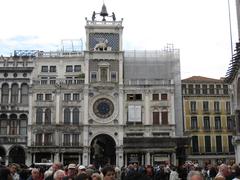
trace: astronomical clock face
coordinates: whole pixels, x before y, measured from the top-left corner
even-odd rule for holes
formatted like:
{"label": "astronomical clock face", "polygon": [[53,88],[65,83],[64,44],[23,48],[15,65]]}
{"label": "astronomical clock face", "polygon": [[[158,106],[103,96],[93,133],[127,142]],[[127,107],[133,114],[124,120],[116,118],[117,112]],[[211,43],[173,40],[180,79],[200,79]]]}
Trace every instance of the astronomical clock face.
{"label": "astronomical clock face", "polygon": [[96,46],[102,44],[102,43],[106,45],[106,47],[108,47],[113,51],[119,51],[119,34],[115,33],[90,33],[89,36],[89,48],[90,50],[95,49],[96,49]]}
{"label": "astronomical clock face", "polygon": [[111,100],[104,98],[100,98],[102,99],[99,99],[95,102],[93,106],[93,110],[96,116],[100,118],[106,118],[110,117],[113,113],[114,109],[114,105],[113,105],[112,101],[109,101]]}

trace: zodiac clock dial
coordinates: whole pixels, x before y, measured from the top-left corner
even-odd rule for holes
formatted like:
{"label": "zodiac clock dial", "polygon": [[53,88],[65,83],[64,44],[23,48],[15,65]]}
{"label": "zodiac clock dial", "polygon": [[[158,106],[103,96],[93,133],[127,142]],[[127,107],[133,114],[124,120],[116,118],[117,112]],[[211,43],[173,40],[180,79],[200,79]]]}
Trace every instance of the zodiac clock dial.
{"label": "zodiac clock dial", "polygon": [[99,99],[95,102],[93,106],[93,110],[96,116],[100,118],[106,118],[110,117],[113,113],[114,109],[114,105],[113,105],[112,101],[109,101],[111,100],[104,98],[100,98],[102,99]]}

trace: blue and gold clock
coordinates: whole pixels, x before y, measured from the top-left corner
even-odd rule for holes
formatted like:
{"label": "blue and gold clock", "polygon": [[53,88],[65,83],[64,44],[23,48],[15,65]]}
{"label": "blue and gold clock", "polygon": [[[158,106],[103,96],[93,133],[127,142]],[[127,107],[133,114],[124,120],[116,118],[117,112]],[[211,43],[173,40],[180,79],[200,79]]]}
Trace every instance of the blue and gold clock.
{"label": "blue and gold clock", "polygon": [[113,105],[112,101],[106,98],[102,98],[97,100],[96,100],[94,104],[93,105],[93,110],[96,116],[100,118],[106,118],[110,117],[113,113],[114,109],[114,105]]}

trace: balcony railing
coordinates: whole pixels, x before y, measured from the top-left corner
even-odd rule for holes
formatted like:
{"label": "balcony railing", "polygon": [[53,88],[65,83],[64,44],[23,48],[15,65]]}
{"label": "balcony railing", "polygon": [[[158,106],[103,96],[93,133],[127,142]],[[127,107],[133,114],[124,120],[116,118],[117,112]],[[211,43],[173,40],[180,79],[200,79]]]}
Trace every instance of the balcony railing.
{"label": "balcony railing", "polygon": [[11,137],[7,136],[9,137],[0,137],[0,144],[14,144],[12,143],[17,144],[26,144],[27,142],[27,137]]}
{"label": "balcony railing", "polygon": [[80,145],[80,143],[78,142],[64,142],[60,145],[66,147],[79,147]]}
{"label": "balcony railing", "polygon": [[223,146],[222,149],[218,149],[218,151],[215,146],[213,146],[207,150],[210,150],[208,151],[207,152],[204,146],[199,146],[198,149],[193,149],[191,146],[190,151],[191,154],[197,154],[195,155],[202,154],[207,154],[205,155],[212,154],[216,154],[214,155],[223,154],[231,154],[234,153],[228,150],[230,149],[226,146]]}

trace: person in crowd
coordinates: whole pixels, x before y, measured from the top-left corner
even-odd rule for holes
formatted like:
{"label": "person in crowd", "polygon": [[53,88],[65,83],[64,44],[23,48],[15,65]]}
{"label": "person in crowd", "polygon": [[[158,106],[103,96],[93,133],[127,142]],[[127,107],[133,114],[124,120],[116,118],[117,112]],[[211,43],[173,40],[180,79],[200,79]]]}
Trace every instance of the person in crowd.
{"label": "person in crowd", "polygon": [[102,180],[101,175],[98,173],[93,173],[91,177],[92,179],[93,180]]}
{"label": "person in crowd", "polygon": [[35,168],[34,167],[31,171],[31,176],[26,180],[42,180],[40,178],[40,174],[39,169]]}
{"label": "person in crowd", "polygon": [[179,180],[179,176],[177,170],[176,172],[176,167],[173,166],[171,169],[170,176],[169,175],[169,180]]}
{"label": "person in crowd", "polygon": [[12,164],[9,166],[10,172],[10,173],[12,177],[13,180],[19,180],[20,178],[19,174],[17,173],[18,167],[18,165],[16,164]]}
{"label": "person in crowd", "polygon": [[224,178],[225,180],[228,175],[229,177],[229,169],[227,165],[223,163],[223,164],[220,165],[219,168],[218,172],[215,178],[215,180],[217,176],[218,178],[220,176]]}
{"label": "person in crowd", "polygon": [[199,171],[190,171],[187,176],[187,180],[204,180],[204,178],[201,172]]}
{"label": "person in crowd", "polygon": [[63,178],[63,180],[74,180],[74,178],[76,175],[77,174],[76,169],[76,165],[74,164],[69,164],[68,167],[68,175]]}
{"label": "person in crowd", "polygon": [[47,176],[47,174],[45,180],[54,180],[53,175],[54,177],[54,174],[57,170],[62,169],[62,165],[59,161],[58,163],[53,163],[51,167],[51,169],[49,173],[50,174],[52,174]]}
{"label": "person in crowd", "polygon": [[231,173],[233,178],[232,180],[240,180],[240,168],[237,164],[233,164],[235,165],[232,165],[231,169]]}
{"label": "person in crowd", "polygon": [[90,177],[85,173],[81,173],[83,174],[80,174],[74,177],[74,180],[90,180]]}
{"label": "person in crowd", "polygon": [[106,166],[102,169],[101,170],[101,171],[103,175],[103,180],[115,180],[115,171],[113,167],[111,166]]}
{"label": "person in crowd", "polygon": [[80,165],[78,168],[78,175],[82,174],[86,174],[86,167],[84,165]]}
{"label": "person in crowd", "polygon": [[12,177],[10,173],[10,169],[6,167],[1,165],[0,168],[0,179],[3,180],[12,180]]}
{"label": "person in crowd", "polygon": [[61,169],[57,170],[54,174],[53,178],[55,179],[53,180],[63,180],[64,176],[65,176],[65,172],[62,170]]}

